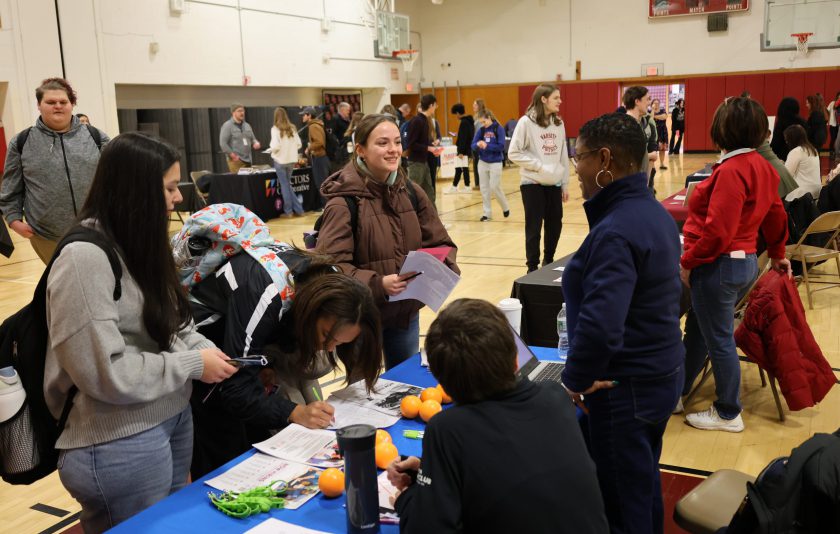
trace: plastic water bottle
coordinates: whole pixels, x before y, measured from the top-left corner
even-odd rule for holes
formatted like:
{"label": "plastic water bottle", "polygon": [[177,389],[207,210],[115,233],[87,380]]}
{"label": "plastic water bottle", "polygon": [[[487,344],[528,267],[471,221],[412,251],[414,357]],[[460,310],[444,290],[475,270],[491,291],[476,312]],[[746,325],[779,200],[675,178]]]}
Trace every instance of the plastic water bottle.
{"label": "plastic water bottle", "polygon": [[567,327],[567,318],[565,304],[563,304],[557,316],[557,331],[559,340],[558,341],[558,354],[561,358],[565,357],[567,351],[569,347]]}

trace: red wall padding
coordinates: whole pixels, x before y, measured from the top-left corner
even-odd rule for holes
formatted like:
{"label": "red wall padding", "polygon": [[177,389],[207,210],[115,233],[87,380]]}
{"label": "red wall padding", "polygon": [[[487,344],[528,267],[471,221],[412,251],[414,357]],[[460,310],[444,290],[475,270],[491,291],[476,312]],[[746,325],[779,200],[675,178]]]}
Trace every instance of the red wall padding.
{"label": "red wall padding", "polygon": [[[575,83],[559,84],[562,102],[560,112],[568,137],[576,137],[581,126],[589,120],[603,114],[615,111],[619,104],[619,82],[592,82],[590,83]],[[531,101],[533,93],[537,86],[533,85],[519,86],[519,103],[520,111],[523,115]]]}

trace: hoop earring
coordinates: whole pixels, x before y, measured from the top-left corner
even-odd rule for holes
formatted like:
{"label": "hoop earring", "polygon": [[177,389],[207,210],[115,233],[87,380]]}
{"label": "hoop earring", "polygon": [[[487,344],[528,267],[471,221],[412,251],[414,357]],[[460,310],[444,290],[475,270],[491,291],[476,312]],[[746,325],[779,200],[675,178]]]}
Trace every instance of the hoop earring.
{"label": "hoop earring", "polygon": [[606,173],[609,174],[610,178],[610,184],[614,181],[614,177],[610,170],[601,169],[596,175],[595,180],[596,185],[601,189],[602,189],[606,186],[602,186],[599,182],[599,178],[602,173]]}

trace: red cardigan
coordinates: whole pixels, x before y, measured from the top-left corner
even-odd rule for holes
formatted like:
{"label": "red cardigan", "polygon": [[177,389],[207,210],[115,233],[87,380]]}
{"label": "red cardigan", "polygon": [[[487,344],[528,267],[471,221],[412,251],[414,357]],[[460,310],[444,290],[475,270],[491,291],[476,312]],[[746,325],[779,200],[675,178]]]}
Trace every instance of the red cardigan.
{"label": "red cardigan", "polygon": [[760,226],[767,244],[770,257],[774,259],[785,258],[785,244],[787,240],[787,217],[778,193],[779,176],[771,165],[754,150],[726,157],[714,167],[712,175],[697,185],[689,201],[689,216],[683,228],[684,238],[684,252],[680,264],[687,269],[713,262],[722,254],[740,250],[748,254],[756,252],[757,233]]}
{"label": "red cardigan", "polygon": [[837,380],[830,365],[824,357],[806,321],[804,309],[794,282],[785,275],[771,271],[761,278],[753,290],[742,322],[735,334],[736,343],[750,359],[777,378],[790,410],[795,411],[813,406],[822,400]]}

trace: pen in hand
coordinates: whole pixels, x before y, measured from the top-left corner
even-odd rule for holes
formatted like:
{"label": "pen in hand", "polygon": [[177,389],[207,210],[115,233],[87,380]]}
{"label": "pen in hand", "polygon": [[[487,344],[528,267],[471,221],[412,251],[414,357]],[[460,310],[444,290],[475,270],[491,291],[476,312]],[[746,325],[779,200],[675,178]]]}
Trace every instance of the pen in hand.
{"label": "pen in hand", "polygon": [[400,278],[400,281],[407,282],[423,274],[423,271],[420,271],[413,273],[404,278]]}
{"label": "pen in hand", "polygon": [[[313,394],[318,402],[323,402],[318,390],[319,389],[314,386],[313,385],[312,390]],[[331,422],[335,424],[335,418],[333,415],[331,418]]]}

